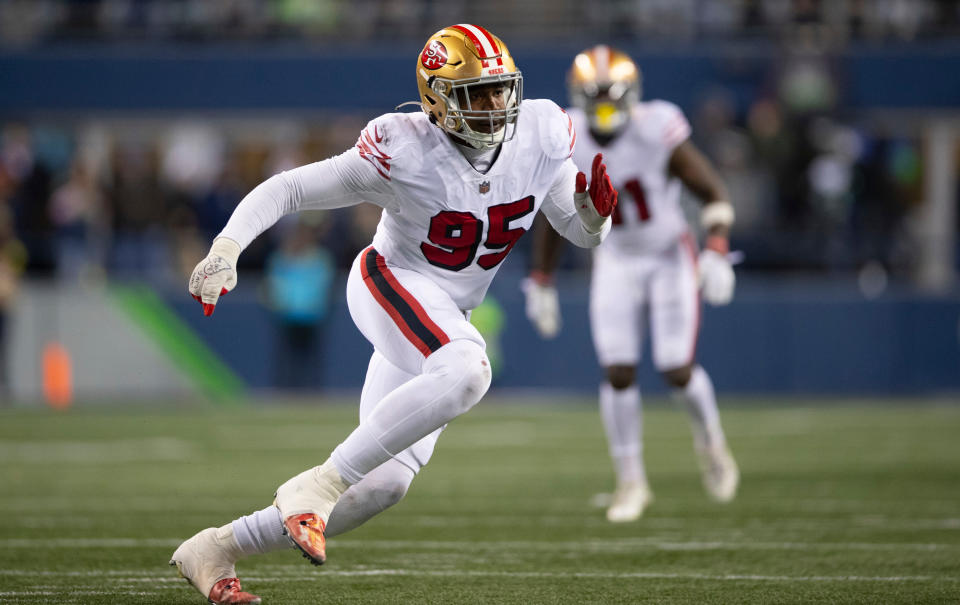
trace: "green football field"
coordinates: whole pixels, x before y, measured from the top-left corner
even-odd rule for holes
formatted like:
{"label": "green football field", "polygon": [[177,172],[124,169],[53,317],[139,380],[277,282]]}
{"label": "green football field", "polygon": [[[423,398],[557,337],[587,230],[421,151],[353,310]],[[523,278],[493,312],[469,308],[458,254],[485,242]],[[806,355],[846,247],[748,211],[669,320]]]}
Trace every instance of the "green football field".
{"label": "green football field", "polygon": [[[314,569],[293,550],[241,561],[238,567],[244,588],[262,596],[265,604],[308,603],[956,603],[960,600],[960,405],[934,402],[778,401],[725,402],[723,421],[743,475],[739,498],[729,506],[708,502],[701,487],[685,415],[663,400],[647,407],[645,418],[646,461],[656,501],[638,523],[610,525],[593,502],[613,484],[599,418],[592,400],[531,404],[492,396],[447,428],[435,454],[402,503],[356,531],[330,540],[327,565]],[[319,462],[354,425],[354,407],[318,402],[314,405],[87,407],[65,412],[0,408],[0,603],[201,603],[205,601],[166,564],[178,543],[204,527],[221,524],[271,503],[274,488],[292,475]]]}

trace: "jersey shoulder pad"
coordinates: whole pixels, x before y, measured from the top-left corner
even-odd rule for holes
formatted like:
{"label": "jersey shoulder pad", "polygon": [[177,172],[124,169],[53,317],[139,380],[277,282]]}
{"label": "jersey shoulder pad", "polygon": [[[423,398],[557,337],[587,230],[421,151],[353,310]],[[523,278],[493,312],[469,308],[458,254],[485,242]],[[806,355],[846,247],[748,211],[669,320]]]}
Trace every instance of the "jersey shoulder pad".
{"label": "jersey shoulder pad", "polygon": [[553,101],[546,99],[524,100],[523,109],[536,116],[536,126],[537,134],[542,150],[551,160],[563,160],[571,157],[575,144],[577,135],[571,117]]}
{"label": "jersey shoulder pad", "polygon": [[671,149],[685,141],[691,135],[691,127],[681,109],[676,105],[670,102],[662,100],[652,100],[642,104],[642,108],[638,108],[639,114],[638,122],[642,123],[644,135],[655,142]]}
{"label": "jersey shoulder pad", "polygon": [[420,149],[425,133],[421,132],[423,125],[430,126],[424,114],[410,113],[391,113],[382,115],[370,121],[360,134],[356,143],[360,156],[371,164],[384,179],[391,180],[395,177],[398,171],[407,171],[418,164],[418,158],[421,157]]}

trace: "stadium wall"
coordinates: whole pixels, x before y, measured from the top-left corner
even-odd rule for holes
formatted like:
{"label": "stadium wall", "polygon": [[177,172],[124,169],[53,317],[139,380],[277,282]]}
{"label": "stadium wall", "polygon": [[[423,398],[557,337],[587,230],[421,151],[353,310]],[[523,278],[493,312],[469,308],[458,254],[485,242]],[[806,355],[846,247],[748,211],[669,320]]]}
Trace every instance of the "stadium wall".
{"label": "stadium wall", "polygon": [[76,401],[158,398],[167,399],[194,398],[198,391],[190,373],[176,362],[176,356],[167,354],[153,337],[149,321],[124,311],[130,293],[109,288],[64,286],[43,282],[28,282],[23,285],[9,316],[6,355],[0,357],[7,360],[8,394],[14,401],[37,402],[50,397],[51,389],[58,393],[52,397],[64,406]]}
{"label": "stadium wall", "polygon": [[[866,299],[854,285],[817,280],[741,279],[735,302],[727,307],[705,307],[697,358],[709,369],[719,391],[749,395],[900,395],[960,393],[960,294],[927,296],[914,292],[890,291],[874,299]],[[50,342],[62,342],[72,359],[74,396],[78,401],[164,398],[187,399],[199,396],[230,401],[247,391],[266,392],[273,388],[278,341],[274,317],[256,296],[255,280],[245,279],[247,286],[231,294],[212,319],[203,317],[196,303],[178,291],[159,297],[141,288],[67,289],[33,284],[25,288],[13,312],[7,359],[13,397],[21,401],[41,401],[43,392],[43,349]],[[488,298],[497,307],[494,321],[485,320],[482,330],[490,345],[495,367],[494,388],[593,392],[601,376],[594,357],[587,316],[587,284],[583,275],[560,282],[564,327],[557,340],[545,342],[536,335],[524,315],[519,273],[506,272],[495,282]],[[361,387],[371,348],[353,325],[342,297],[337,297],[318,349],[322,363],[315,369],[321,389],[349,390]],[[662,383],[647,361],[638,375],[645,392],[663,392]]]}
{"label": "stadium wall", "polygon": [[[866,299],[854,285],[816,280],[742,279],[735,302],[726,308],[705,307],[698,358],[709,369],[719,391],[750,395],[899,395],[960,393],[960,294],[931,296],[892,290],[874,299]],[[270,310],[257,299],[255,279],[245,278],[246,287],[231,294],[212,319],[203,317],[195,302],[177,291],[158,297],[133,287],[88,291],[29,286],[17,306],[8,350],[13,393],[20,400],[39,401],[42,393],[42,351],[48,341],[62,342],[73,360],[75,397],[80,400],[210,397],[230,401],[247,391],[268,392],[273,388],[278,333]],[[524,316],[519,273],[507,271],[497,279],[488,298],[498,309],[482,328],[494,354],[495,372],[494,388],[593,392],[600,378],[591,343],[587,315],[587,285],[583,275],[560,282],[564,321],[563,333],[554,341],[541,341]],[[371,348],[353,325],[342,297],[338,296],[319,348],[321,363],[315,370],[322,390],[353,390],[361,386]],[[646,362],[639,376],[645,392],[663,392],[661,380]]]}
{"label": "stadium wall", "polygon": [[[419,51],[418,43],[402,42],[388,45],[320,47],[299,45],[128,46],[87,44],[0,53],[0,113],[9,115],[57,112],[125,111],[173,113],[185,111],[331,111],[378,114],[388,111],[402,101],[414,99],[413,62]],[[852,44],[825,56],[827,69],[842,82],[841,106],[852,110],[926,107],[952,109],[960,106],[960,79],[947,76],[960,72],[960,43],[950,40],[880,45]],[[719,87],[743,104],[776,85],[775,75],[785,59],[782,48],[771,42],[702,43],[653,48],[638,44],[623,45],[641,64],[647,95],[669,99],[690,111],[702,97]],[[526,48],[521,43],[511,46],[525,77],[525,96],[566,100],[565,75],[574,54],[593,40]]]}
{"label": "stadium wall", "polygon": [[[960,392],[960,294],[931,296],[892,290],[875,299],[866,299],[855,283],[767,278],[740,281],[735,302],[727,307],[705,307],[697,358],[711,371],[718,390],[746,394],[857,394],[894,395]],[[496,342],[502,359],[495,369],[494,388],[594,391],[601,375],[594,356],[588,321],[588,287],[583,275],[560,282],[564,329],[555,341],[542,341],[524,316],[524,303],[519,284],[523,275],[502,271],[487,297],[500,306],[504,320],[497,336],[486,333],[487,341]],[[205,321],[191,301],[178,298],[170,302],[231,366],[255,388],[270,382],[271,316],[254,299],[224,307],[218,322]],[[350,319],[344,302],[338,298],[326,335],[320,383],[331,388],[359,388],[371,350]],[[639,374],[644,390],[662,392],[661,380],[646,361]],[[237,331],[255,324],[259,343],[237,347]]]}

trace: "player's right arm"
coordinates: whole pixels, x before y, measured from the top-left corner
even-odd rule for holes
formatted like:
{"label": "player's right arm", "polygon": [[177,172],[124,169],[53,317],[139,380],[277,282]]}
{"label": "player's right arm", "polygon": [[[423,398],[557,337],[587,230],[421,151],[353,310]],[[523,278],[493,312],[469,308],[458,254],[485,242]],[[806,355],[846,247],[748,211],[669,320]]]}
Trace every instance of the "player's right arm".
{"label": "player's right arm", "polygon": [[542,338],[552,339],[559,333],[562,323],[557,290],[554,284],[553,274],[558,262],[563,245],[563,237],[553,229],[546,219],[538,216],[533,229],[533,244],[531,270],[530,275],[521,283],[525,298],[525,310],[527,317]]}
{"label": "player's right arm", "polygon": [[[543,212],[550,224],[540,221],[534,232],[533,266],[530,276],[522,283],[526,301],[526,314],[542,338],[554,338],[559,331],[561,323],[558,295],[552,277],[560,252],[563,239],[567,239],[582,247],[592,247],[598,245],[610,230],[610,216],[617,202],[617,193],[610,182],[601,154],[597,154],[592,163],[590,183],[588,188],[586,175],[577,170],[571,159],[567,159],[542,208]],[[571,189],[573,193],[571,205],[570,196]]]}
{"label": "player's right arm", "polygon": [[[359,139],[357,146],[337,156],[274,175],[253,189],[237,206],[224,229],[215,239],[209,253],[194,269],[188,283],[188,291],[203,307],[204,315],[212,315],[219,297],[235,288],[237,281],[237,261],[241,252],[260,234],[286,215],[303,209],[333,209],[369,201],[383,205],[389,203],[389,156],[376,145],[376,138],[367,135],[374,127],[369,125]],[[368,145],[365,138],[372,138]]]}

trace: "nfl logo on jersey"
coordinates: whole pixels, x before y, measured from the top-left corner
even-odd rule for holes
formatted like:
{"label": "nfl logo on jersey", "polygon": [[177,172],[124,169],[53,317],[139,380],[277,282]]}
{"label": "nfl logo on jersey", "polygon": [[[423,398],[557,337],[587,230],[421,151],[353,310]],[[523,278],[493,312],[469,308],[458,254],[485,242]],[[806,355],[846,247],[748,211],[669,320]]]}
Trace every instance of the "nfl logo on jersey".
{"label": "nfl logo on jersey", "polygon": [[490,188],[490,182],[488,181],[484,181],[479,184],[479,185],[478,189],[480,194],[485,194],[489,192]]}

